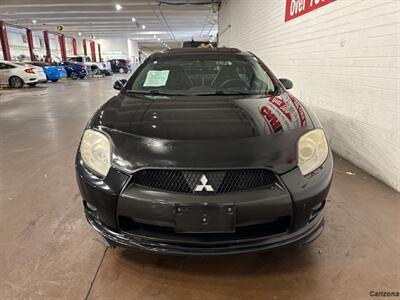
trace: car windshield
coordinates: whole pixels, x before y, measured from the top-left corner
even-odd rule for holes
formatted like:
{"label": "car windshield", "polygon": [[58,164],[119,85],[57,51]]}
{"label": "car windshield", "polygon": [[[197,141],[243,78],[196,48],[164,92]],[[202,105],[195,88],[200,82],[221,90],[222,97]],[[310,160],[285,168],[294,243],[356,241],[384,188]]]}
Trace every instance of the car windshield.
{"label": "car windshield", "polygon": [[179,55],[159,57],[149,61],[145,65],[127,86],[127,93],[137,93],[157,95],[248,95],[271,94],[275,93],[275,87],[271,79],[262,67],[257,59],[254,56],[225,54],[226,55],[215,55],[205,54],[199,55],[183,56]]}
{"label": "car windshield", "polygon": [[69,61],[78,62],[83,62],[83,61],[82,57],[69,57],[67,58]]}

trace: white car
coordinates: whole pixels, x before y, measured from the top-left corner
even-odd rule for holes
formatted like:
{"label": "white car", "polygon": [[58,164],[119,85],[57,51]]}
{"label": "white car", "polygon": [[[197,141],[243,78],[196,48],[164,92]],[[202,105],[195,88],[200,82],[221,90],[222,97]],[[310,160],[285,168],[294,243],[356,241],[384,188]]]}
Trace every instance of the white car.
{"label": "white car", "polygon": [[111,66],[110,62],[92,62],[89,56],[71,56],[66,58],[68,61],[72,61],[78,63],[83,63],[87,68],[88,73],[91,73],[95,75],[99,75],[102,74],[107,75],[111,75]]}
{"label": "white car", "polygon": [[44,72],[42,67],[40,67],[30,64],[23,62],[13,62],[16,64],[25,67],[32,68],[34,69],[34,73],[38,75],[38,82],[40,83],[44,83],[48,81],[46,74]]}
{"label": "white car", "polygon": [[[36,85],[39,81],[43,80],[43,75],[35,67],[22,63],[17,63],[9,61],[0,61],[0,85],[7,85],[14,88],[22,88],[24,84],[31,86]],[[46,78],[45,74],[41,71],[44,75],[45,79]]]}

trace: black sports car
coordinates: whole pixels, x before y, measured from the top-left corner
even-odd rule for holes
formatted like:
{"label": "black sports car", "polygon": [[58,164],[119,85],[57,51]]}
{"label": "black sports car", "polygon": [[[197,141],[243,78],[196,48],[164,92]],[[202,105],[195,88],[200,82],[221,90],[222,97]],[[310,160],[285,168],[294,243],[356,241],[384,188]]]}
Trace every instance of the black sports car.
{"label": "black sports car", "polygon": [[323,232],[324,220],[323,211],[332,176],[333,160],[323,129],[314,114],[287,91],[293,84],[287,79],[277,79],[256,55],[235,49],[221,48],[217,49],[178,49],[151,55],[127,81],[117,81],[113,86],[121,92],[104,104],[95,114],[86,127],[76,157],[77,180],[82,196],[87,220],[110,244],[143,249],[162,253],[207,255],[239,253],[267,249],[295,243],[305,244],[315,239]]}

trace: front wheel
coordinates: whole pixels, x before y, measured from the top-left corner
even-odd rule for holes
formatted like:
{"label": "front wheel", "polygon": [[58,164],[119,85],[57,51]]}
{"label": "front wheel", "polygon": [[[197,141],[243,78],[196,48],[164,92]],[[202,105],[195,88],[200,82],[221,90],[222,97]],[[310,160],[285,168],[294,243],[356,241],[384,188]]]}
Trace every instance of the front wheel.
{"label": "front wheel", "polygon": [[120,69],[119,67],[119,73],[122,73],[120,74],[125,73],[125,69],[121,67]]}
{"label": "front wheel", "polygon": [[55,82],[56,82],[60,79],[53,79],[50,81]]}
{"label": "front wheel", "polygon": [[81,76],[78,78],[83,79],[87,78],[85,77],[87,76]]}
{"label": "front wheel", "polygon": [[33,87],[38,83],[36,82],[34,83],[28,83],[28,86]]}
{"label": "front wheel", "polygon": [[98,68],[97,67],[93,67],[92,70],[92,74],[95,75],[102,75],[102,71]]}
{"label": "front wheel", "polygon": [[20,77],[16,76],[12,76],[11,78],[10,76],[9,83],[10,87],[15,88],[22,88],[24,83],[22,79]]}
{"label": "front wheel", "polygon": [[70,77],[71,79],[76,80],[80,77],[79,76],[77,72],[71,72]]}

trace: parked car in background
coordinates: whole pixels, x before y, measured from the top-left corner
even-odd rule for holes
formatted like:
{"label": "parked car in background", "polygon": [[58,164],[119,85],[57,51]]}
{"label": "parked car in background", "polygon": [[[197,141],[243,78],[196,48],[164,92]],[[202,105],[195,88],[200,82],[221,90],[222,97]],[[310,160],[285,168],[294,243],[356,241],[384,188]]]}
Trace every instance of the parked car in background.
{"label": "parked car in background", "polygon": [[31,86],[35,86],[43,77],[39,75],[39,71],[35,67],[31,66],[27,66],[26,64],[17,63],[9,61],[0,61],[0,85],[7,85],[14,88],[22,88],[24,84]]}
{"label": "parked car in background", "polygon": [[131,72],[131,68],[130,61],[125,59],[112,59],[107,61],[110,63],[112,72],[115,73],[126,73]]}
{"label": "parked car in background", "polygon": [[90,74],[90,72],[95,75],[99,75],[103,74],[108,76],[111,75],[111,67],[110,63],[106,62],[92,62],[89,56],[71,56],[66,58],[68,59],[66,60],[83,64],[87,66],[87,70]]}
{"label": "parked car in background", "polygon": [[67,73],[64,67],[60,66],[53,66],[48,64],[44,62],[36,61],[32,61],[34,62],[26,62],[29,64],[33,65],[37,67],[41,67],[46,75],[47,79],[47,80],[51,80],[52,82],[56,82],[60,79],[67,77]]}
{"label": "parked car in background", "polygon": [[[41,67],[38,67],[33,65],[26,62],[15,62],[15,64],[20,65],[20,66],[29,68],[30,67],[34,69],[35,74],[37,74],[38,78],[38,82],[36,83],[43,83],[47,82],[47,78],[46,75]],[[36,85],[34,84],[30,85],[32,86]]]}
{"label": "parked car in background", "polygon": [[63,66],[67,73],[67,76],[72,79],[75,80],[79,79],[77,78],[84,79],[88,74],[88,73],[84,64],[75,63],[71,61],[63,61],[59,63],[59,66]]}

